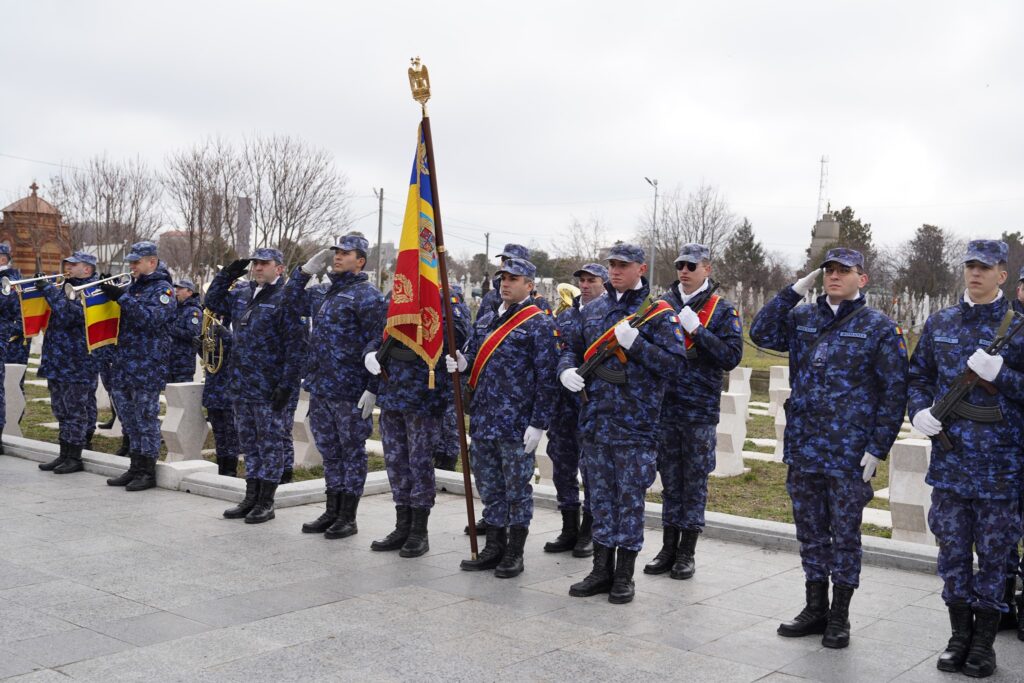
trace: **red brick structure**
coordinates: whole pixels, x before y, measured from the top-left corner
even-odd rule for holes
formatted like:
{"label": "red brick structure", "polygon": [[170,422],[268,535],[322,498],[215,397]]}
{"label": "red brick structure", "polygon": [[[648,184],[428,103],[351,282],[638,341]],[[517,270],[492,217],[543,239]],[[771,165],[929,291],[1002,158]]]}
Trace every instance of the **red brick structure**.
{"label": "red brick structure", "polygon": [[30,188],[31,194],[2,209],[2,218],[0,222],[0,241],[11,245],[13,265],[29,277],[35,271],[37,255],[40,259],[43,271],[49,273],[59,272],[62,258],[67,255],[65,245],[69,244],[69,227],[61,221],[61,214],[54,206],[37,195],[38,186],[34,181]]}

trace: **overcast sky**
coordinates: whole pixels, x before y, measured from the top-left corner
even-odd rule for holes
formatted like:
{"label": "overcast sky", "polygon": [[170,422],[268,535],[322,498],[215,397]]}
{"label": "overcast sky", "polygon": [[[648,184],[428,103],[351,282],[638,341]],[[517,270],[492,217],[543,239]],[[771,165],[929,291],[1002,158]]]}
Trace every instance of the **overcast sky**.
{"label": "overcast sky", "polygon": [[0,0],[4,29],[0,45],[3,91],[0,111],[0,197],[22,197],[34,178],[43,186],[58,167],[12,157],[73,165],[101,152],[117,159],[136,155],[159,167],[168,153],[215,134],[237,141],[251,132],[292,134],[333,152],[355,195],[352,212],[357,227],[376,236],[375,186],[386,190],[385,239],[397,240],[418,118],[405,75],[410,56],[420,55],[430,70],[434,94],[430,106],[446,238],[455,254],[483,251],[484,232],[491,232],[491,255],[507,240],[547,247],[573,217],[604,219],[615,237],[629,239],[653,193],[643,176],[659,179],[662,191],[693,189],[702,181],[718,186],[737,214],[749,217],[765,246],[795,258],[807,247],[817,205],[819,157],[829,155],[829,197],[836,208],[849,204],[873,226],[876,242],[894,243],[908,238],[922,222],[935,223],[975,238],[1024,227],[1024,58],[1020,55],[1021,2],[601,2],[251,2],[75,2]]}

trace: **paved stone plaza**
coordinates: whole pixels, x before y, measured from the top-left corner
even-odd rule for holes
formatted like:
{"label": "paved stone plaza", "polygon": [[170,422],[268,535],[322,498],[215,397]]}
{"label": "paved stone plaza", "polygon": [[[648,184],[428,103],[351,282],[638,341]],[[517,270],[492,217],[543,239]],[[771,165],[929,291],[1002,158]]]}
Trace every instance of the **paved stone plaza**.
{"label": "paved stone plaza", "polygon": [[[159,489],[133,494],[107,487],[102,477],[86,473],[60,477],[40,472],[32,461],[0,455],[0,677],[18,681],[117,680],[162,681],[475,680],[609,680],[782,681],[803,679],[885,681],[965,680],[935,671],[934,660],[949,633],[938,579],[930,575],[866,567],[852,605],[853,640],[847,651],[825,651],[817,639],[787,640],[774,635],[779,619],[792,617],[802,606],[803,581],[796,555],[712,540],[699,543],[697,577],[685,582],[638,574],[636,602],[625,606],[611,606],[604,598],[568,598],[567,586],[587,573],[590,561],[543,554],[542,544],[556,535],[560,522],[557,512],[539,508],[528,542],[525,574],[507,581],[459,571],[458,562],[468,554],[463,499],[441,494],[431,520],[431,553],[412,561],[369,550],[369,542],[391,528],[393,509],[386,494],[365,498],[359,510],[360,534],[336,542],[299,533],[299,524],[319,514],[319,505],[278,509],[276,520],[256,527],[222,519],[223,501]],[[991,680],[1024,680],[1024,644],[1005,632],[996,641],[1000,672]],[[652,532],[638,565],[655,553],[660,533]]]}

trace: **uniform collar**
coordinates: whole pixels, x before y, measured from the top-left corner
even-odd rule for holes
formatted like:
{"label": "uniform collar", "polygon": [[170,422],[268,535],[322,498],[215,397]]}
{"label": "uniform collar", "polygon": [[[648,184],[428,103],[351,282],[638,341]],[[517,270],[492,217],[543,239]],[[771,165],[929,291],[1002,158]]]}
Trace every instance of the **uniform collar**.
{"label": "uniform collar", "polygon": [[673,285],[673,287],[677,288],[678,294],[681,302],[685,305],[696,296],[709,288],[709,280],[706,278],[702,284],[691,294],[686,294],[683,289],[681,284],[678,280]]}
{"label": "uniform collar", "polygon": [[332,286],[345,285],[364,280],[368,280],[368,276],[361,271],[357,273],[351,272],[335,273],[333,272],[328,274],[328,278],[332,281]]}
{"label": "uniform collar", "polygon": [[862,293],[858,293],[857,298],[842,301],[838,308],[834,311],[829,303],[827,295],[823,294],[818,297],[816,301],[819,312],[829,318],[836,319],[841,319],[867,303]]}
{"label": "uniform collar", "polygon": [[627,305],[640,302],[646,297],[649,292],[649,287],[647,279],[641,275],[640,281],[634,288],[625,292],[620,295],[610,282],[605,284],[605,289],[610,299],[614,302],[621,303]]}

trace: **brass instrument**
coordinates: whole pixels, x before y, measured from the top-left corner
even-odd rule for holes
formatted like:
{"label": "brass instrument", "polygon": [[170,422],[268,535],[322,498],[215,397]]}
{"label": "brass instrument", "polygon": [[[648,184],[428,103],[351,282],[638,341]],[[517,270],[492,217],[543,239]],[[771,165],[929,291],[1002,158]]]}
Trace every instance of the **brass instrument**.
{"label": "brass instrument", "polygon": [[133,280],[130,272],[121,273],[121,274],[75,286],[69,282],[64,284],[64,292],[66,297],[71,300],[78,298],[79,293],[83,292],[88,289],[96,288],[99,284],[106,283],[111,283],[118,287],[124,288],[129,286]]}
{"label": "brass instrument", "polygon": [[554,313],[555,318],[561,313],[573,307],[573,298],[581,295],[581,290],[574,285],[567,283],[559,283],[556,288],[559,298],[558,304]]}
{"label": "brass instrument", "polygon": [[200,362],[205,371],[211,374],[216,374],[221,368],[224,358],[223,338],[219,332],[223,331],[224,326],[220,319],[208,309],[204,309],[200,335]]}
{"label": "brass instrument", "polygon": [[54,286],[62,286],[66,277],[62,274],[56,274],[42,277],[25,278],[20,280],[12,280],[6,276],[0,278],[0,293],[7,296],[17,289],[23,289],[25,285],[46,280],[54,280]]}

